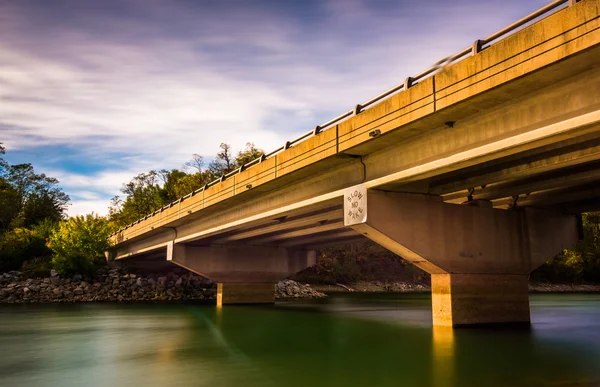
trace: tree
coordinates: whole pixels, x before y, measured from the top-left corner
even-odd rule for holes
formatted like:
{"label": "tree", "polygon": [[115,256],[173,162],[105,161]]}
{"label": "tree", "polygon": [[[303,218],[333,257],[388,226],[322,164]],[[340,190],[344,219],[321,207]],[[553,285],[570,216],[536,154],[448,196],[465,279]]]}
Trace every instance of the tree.
{"label": "tree", "polygon": [[194,169],[199,173],[203,172],[204,166],[205,164],[204,159],[201,155],[197,154],[192,154],[192,159],[184,163],[184,169]]}
{"label": "tree", "polygon": [[235,160],[235,168],[238,168],[260,157],[264,154],[264,151],[260,149],[255,147],[254,143],[246,142],[246,147],[243,151],[239,151]]}
{"label": "tree", "polygon": [[80,216],[72,217],[65,221],[60,222],[58,226],[50,235],[50,241],[49,245],[54,254],[52,262],[56,271],[64,275],[79,273],[84,274],[92,274],[98,267],[104,263],[104,253],[110,246],[109,238],[110,230],[109,225],[107,220],[92,213],[85,216]]}
{"label": "tree", "polygon": [[4,233],[0,239],[0,272],[11,270],[20,270],[24,262],[38,258],[45,258],[47,261],[51,253],[45,242],[52,224],[49,222],[41,222],[40,224],[30,229],[22,228],[15,228]]}
{"label": "tree", "polygon": [[125,200],[121,200],[118,196],[113,199],[109,209],[110,219],[117,227],[121,227],[133,222],[138,219],[155,211],[169,202],[164,197],[162,189],[159,185],[159,174],[155,171],[150,171],[147,173],[141,173],[136,176],[129,182],[123,185],[120,191],[126,195]]}
{"label": "tree", "polygon": [[9,230],[11,223],[19,214],[19,208],[21,201],[20,197],[16,189],[15,189],[7,182],[2,178],[0,178],[0,232]]}
{"label": "tree", "polygon": [[[10,165],[0,158],[0,229],[7,230],[17,227],[30,227],[46,219],[57,221],[64,218],[67,206],[70,199],[58,186],[58,180],[43,174],[36,174],[31,164],[24,164]],[[0,146],[0,155],[5,153],[4,147]]]}
{"label": "tree", "polygon": [[163,202],[168,203],[176,200],[187,193],[180,195],[180,190],[178,188],[180,180],[187,176],[185,172],[174,169],[170,171],[164,169],[159,171],[159,175],[163,183],[162,189],[160,194]]}
{"label": "tree", "polygon": [[221,143],[220,146],[221,151],[217,154],[215,159],[210,163],[208,168],[212,175],[215,179],[221,176],[230,172],[235,169],[235,161],[233,158],[231,151],[231,146],[225,143]]}
{"label": "tree", "polygon": [[[5,171],[8,166],[5,160],[1,157],[0,158],[0,176],[2,176],[5,172]],[[1,144],[4,144],[0,142],[0,155],[1,155],[5,154],[5,147]]]}
{"label": "tree", "polygon": [[210,182],[224,175],[261,156],[263,151],[255,147],[253,143],[247,143],[245,149],[237,153],[237,157],[233,157],[230,145],[223,143],[220,146],[220,151],[207,169],[203,169],[204,161],[202,156],[194,154],[192,160],[185,163],[185,167],[198,170],[194,173],[187,173],[178,169],[153,171],[135,176],[130,182],[123,185],[121,192],[127,196],[123,199],[118,196],[113,198],[109,207],[109,218],[112,225],[117,228],[127,225],[155,211],[165,205],[193,192]]}

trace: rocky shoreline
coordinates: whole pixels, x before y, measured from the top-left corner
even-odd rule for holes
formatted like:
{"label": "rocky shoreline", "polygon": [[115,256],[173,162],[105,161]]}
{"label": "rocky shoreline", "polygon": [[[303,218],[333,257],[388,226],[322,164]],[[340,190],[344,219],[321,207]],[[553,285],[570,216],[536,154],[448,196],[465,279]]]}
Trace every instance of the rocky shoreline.
{"label": "rocky shoreline", "polygon": [[[169,273],[141,275],[120,270],[107,268],[102,270],[93,278],[84,278],[80,275],[75,275],[70,278],[62,278],[53,271],[50,277],[44,278],[23,278],[20,272],[13,271],[8,273],[0,274],[0,303],[57,303],[102,302],[155,301],[192,301],[214,300],[216,295],[216,284],[210,280],[194,274],[177,269]],[[276,299],[313,298],[326,297],[323,293],[314,290],[309,286],[289,280],[279,282],[276,286]]]}
{"label": "rocky shoreline", "polygon": [[[96,302],[167,301],[207,301],[214,300],[216,296],[216,284],[208,279],[180,269],[165,274],[141,274],[131,273],[124,270],[104,268],[93,278],[84,278],[80,275],[75,275],[70,278],[62,278],[52,271],[50,278],[23,278],[22,273],[14,271],[0,275],[0,303],[63,303]],[[291,280],[283,280],[276,284],[275,295],[278,300],[295,299],[318,298],[326,297],[326,293],[355,292],[367,293],[372,292],[420,293],[432,291],[427,284],[417,283],[365,281],[347,285],[340,284],[330,285],[307,285]],[[533,283],[528,286],[531,293],[554,292],[600,292],[600,285],[588,284],[563,284]]]}

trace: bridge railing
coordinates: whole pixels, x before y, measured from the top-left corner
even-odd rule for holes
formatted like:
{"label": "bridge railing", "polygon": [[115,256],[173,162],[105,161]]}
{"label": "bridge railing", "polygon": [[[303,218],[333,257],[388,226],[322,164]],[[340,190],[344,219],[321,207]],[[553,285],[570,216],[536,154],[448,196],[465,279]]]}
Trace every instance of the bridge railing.
{"label": "bridge railing", "polygon": [[495,42],[503,39],[515,32],[527,24],[542,16],[546,17],[567,5],[572,6],[580,0],[556,0],[483,39],[478,39],[470,46],[454,54],[441,59],[425,70],[411,77],[407,77],[404,82],[356,106],[352,109],[316,127],[312,130],[291,141],[287,141],[284,145],[251,161],[237,169],[228,173],[198,189],[184,196],[156,211],[122,228],[111,235],[111,237],[153,216],[158,214],[211,187],[277,154],[310,137],[315,136],[334,125],[360,113],[365,109],[389,96],[408,89],[418,82],[434,75],[446,66],[479,52],[488,47]]}

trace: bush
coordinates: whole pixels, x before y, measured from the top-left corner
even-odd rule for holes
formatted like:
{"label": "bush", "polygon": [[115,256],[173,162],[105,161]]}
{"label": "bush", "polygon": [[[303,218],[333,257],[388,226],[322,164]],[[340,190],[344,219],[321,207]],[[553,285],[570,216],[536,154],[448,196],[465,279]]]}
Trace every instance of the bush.
{"label": "bush", "polygon": [[25,261],[36,258],[51,256],[51,250],[47,247],[46,240],[43,234],[36,229],[32,230],[21,228],[16,228],[2,235],[0,242],[0,272],[20,269]]}
{"label": "bush", "polygon": [[110,246],[108,239],[109,235],[109,228],[108,221],[104,218],[92,214],[90,215],[73,217],[66,221],[60,222],[57,228],[50,234],[50,247],[54,253],[52,262],[56,271],[62,275],[79,274],[92,275],[104,262],[104,253]]}
{"label": "bush", "polygon": [[583,239],[570,249],[565,250],[556,257],[550,260],[533,272],[531,278],[537,281],[564,282],[591,282],[600,283],[600,212],[591,212],[582,214],[583,228]]}

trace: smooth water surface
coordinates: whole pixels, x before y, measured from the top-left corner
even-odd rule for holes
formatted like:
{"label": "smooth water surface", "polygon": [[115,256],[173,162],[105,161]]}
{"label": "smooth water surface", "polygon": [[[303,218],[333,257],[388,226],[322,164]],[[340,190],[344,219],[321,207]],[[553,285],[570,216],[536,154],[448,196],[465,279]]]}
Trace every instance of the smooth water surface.
{"label": "smooth water surface", "polygon": [[0,386],[344,386],[600,386],[600,295],[580,294],[556,295],[535,295],[531,297],[533,324],[531,330],[464,329],[454,330],[431,328],[430,295],[361,295],[332,296],[324,301],[279,303],[273,307],[226,307],[219,310],[210,305],[108,304],[0,306]]}

